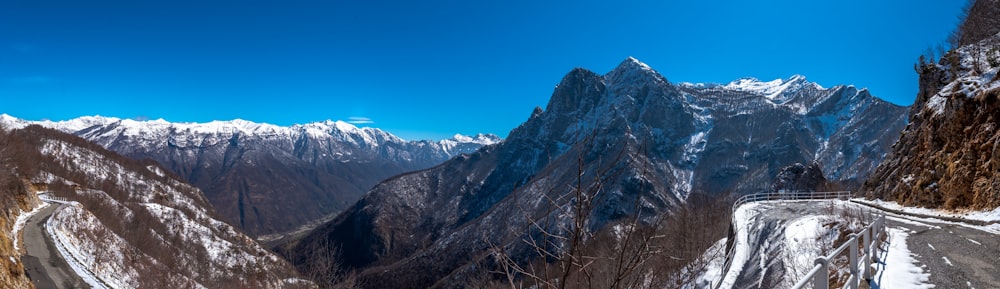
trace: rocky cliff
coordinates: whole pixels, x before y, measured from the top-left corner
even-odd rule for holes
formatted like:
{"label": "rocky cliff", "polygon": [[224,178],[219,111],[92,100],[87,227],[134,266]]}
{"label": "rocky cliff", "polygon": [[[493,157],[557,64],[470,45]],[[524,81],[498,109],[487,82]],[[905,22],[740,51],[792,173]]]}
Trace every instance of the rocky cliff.
{"label": "rocky cliff", "polygon": [[[919,66],[919,92],[910,114],[910,123],[902,133],[891,154],[880,166],[864,185],[863,190],[869,197],[897,201],[906,205],[949,208],[991,209],[1000,206],[1000,132],[1000,76],[1000,35],[995,34],[949,51],[938,63],[927,63]],[[994,1],[977,1],[976,5]]]}

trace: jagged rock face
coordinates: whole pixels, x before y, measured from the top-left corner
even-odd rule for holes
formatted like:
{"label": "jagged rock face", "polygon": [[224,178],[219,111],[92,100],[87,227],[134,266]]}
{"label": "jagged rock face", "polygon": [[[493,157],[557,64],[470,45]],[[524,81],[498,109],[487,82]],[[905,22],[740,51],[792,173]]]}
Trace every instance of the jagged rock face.
{"label": "jagged rock face", "polygon": [[776,177],[771,189],[772,192],[778,192],[782,191],[789,192],[813,192],[822,190],[826,188],[826,181],[820,168],[817,163],[812,163],[807,166],[800,163],[796,163],[781,170]]}
{"label": "jagged rock face", "polygon": [[910,116],[910,122],[893,148],[892,153],[879,167],[865,184],[862,190],[870,197],[897,201],[906,205],[951,208],[991,209],[1000,206],[1000,133],[997,133],[1000,115],[1000,81],[997,77],[1000,65],[1000,36],[995,36],[961,47],[942,59],[940,64],[926,64],[921,69],[918,96]]}
{"label": "jagged rock face", "polygon": [[[85,117],[63,122],[37,122],[42,125],[80,136],[126,156],[137,159],[153,159],[203,190],[211,203],[223,217],[246,232],[256,236],[284,232],[342,211],[378,182],[397,174],[431,167],[459,154],[472,152],[484,145],[500,141],[495,135],[479,135],[473,138],[461,136],[441,141],[405,141],[378,129],[356,127],[347,123],[330,121],[283,127],[240,120],[197,124],[191,123],[171,123],[161,120],[141,122],[101,117]],[[6,122],[27,124],[6,117]]]}
{"label": "jagged rock face", "polygon": [[726,85],[703,85],[681,84],[682,90],[690,94],[695,103],[709,111],[712,127],[704,137],[705,147],[700,156],[693,174],[693,189],[712,193],[731,192],[742,194],[769,190],[775,175],[786,166],[797,163],[818,163],[827,179],[844,185],[848,188],[856,188],[879,163],[905,124],[906,109],[875,98],[865,89],[859,90],[851,86],[839,86],[827,89],[806,81],[804,77],[795,76],[785,81],[778,80],[765,83],[750,79],[741,79]]}
{"label": "jagged rock face", "polygon": [[[723,192],[755,192],[767,188],[780,169],[797,162],[828,161],[829,175],[838,180],[861,178],[877,163],[890,142],[866,138],[889,135],[895,137],[904,124],[906,108],[886,103],[852,87],[822,88],[801,78],[766,83],[747,79],[724,85],[672,84],[648,66],[630,58],[604,76],[582,69],[573,69],[556,88],[545,111],[537,107],[528,120],[511,132],[504,142],[452,160],[431,169],[395,177],[376,186],[365,197],[333,221],[278,250],[300,266],[310,266],[309,251],[328,243],[341,248],[343,265],[360,271],[366,285],[373,288],[460,287],[462,278],[481,266],[490,244],[508,244],[513,252],[528,253],[522,241],[511,239],[512,231],[525,230],[530,220],[568,221],[568,216],[551,215],[553,206],[563,206],[574,202],[566,196],[576,187],[594,188],[598,182],[601,200],[592,208],[588,228],[594,230],[625,216],[662,214],[681,204],[692,191]],[[869,154],[864,149],[874,150],[876,160],[859,160]],[[857,115],[875,118],[866,120],[852,119]],[[846,148],[853,149],[840,154],[832,150]]]}

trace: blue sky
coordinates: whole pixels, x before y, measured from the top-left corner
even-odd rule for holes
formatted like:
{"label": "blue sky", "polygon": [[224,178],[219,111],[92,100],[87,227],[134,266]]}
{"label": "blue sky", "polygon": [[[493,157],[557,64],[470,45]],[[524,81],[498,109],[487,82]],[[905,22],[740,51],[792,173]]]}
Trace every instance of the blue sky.
{"label": "blue sky", "polygon": [[874,95],[905,106],[912,103],[918,86],[912,64],[923,51],[947,39],[964,0],[672,1],[378,1],[88,1],[0,0],[0,112],[31,120],[62,120],[88,115],[190,122],[241,119],[284,125],[327,120],[372,120],[367,126],[378,127],[408,139],[443,138],[455,134],[493,133],[504,136],[528,117],[535,106],[543,107],[562,76],[576,66],[604,74],[629,56],[635,56],[674,82],[727,82],[747,76],[768,80],[800,74],[827,87],[845,83],[869,88]]}

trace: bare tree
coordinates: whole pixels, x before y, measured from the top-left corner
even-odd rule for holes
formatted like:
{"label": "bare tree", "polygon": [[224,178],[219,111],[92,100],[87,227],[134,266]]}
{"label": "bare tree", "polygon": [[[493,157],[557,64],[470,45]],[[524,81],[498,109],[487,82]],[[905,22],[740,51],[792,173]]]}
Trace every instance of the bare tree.
{"label": "bare tree", "polygon": [[310,258],[311,262],[304,264],[304,268],[300,268],[306,277],[314,282],[322,289],[337,289],[358,288],[358,280],[356,276],[353,272],[349,272],[342,268],[339,261],[340,251],[339,247],[335,246],[329,239],[323,239],[313,245],[310,251],[312,255]]}

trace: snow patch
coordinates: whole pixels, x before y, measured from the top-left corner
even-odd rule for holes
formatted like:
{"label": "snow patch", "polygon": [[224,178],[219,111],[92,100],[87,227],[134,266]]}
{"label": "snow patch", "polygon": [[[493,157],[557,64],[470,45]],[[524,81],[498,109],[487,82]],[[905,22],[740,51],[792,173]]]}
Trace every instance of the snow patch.
{"label": "snow patch", "polygon": [[913,253],[908,248],[906,241],[909,234],[901,228],[888,228],[889,238],[889,244],[888,249],[884,254],[883,268],[878,269],[874,281],[879,284],[886,285],[890,285],[894,288],[905,289],[923,289],[932,288],[935,286],[927,283],[929,279],[929,273],[927,273],[918,265]]}
{"label": "snow patch", "polygon": [[736,228],[736,234],[735,243],[732,249],[734,251],[730,267],[718,288],[732,288],[735,284],[745,264],[749,259],[750,246],[749,241],[749,229],[751,225],[760,212],[757,209],[760,203],[750,203],[740,206],[734,213],[733,218]]}
{"label": "snow patch", "polygon": [[[896,202],[892,201],[884,201],[880,199],[868,200],[862,198],[858,198],[853,200],[856,201],[876,205],[889,209],[901,211],[907,213],[935,216],[958,218],[988,222],[1000,222],[1000,207],[989,211],[964,210],[954,211],[941,209],[923,208],[903,206]],[[902,180],[906,182],[908,178],[913,178],[909,175]]]}
{"label": "snow patch", "polygon": [[[86,283],[92,288],[97,289],[109,289],[102,280],[89,270],[83,263],[87,260],[93,260],[93,256],[89,256],[85,254],[76,246],[74,246],[73,238],[64,229],[57,229],[65,224],[56,216],[67,208],[75,208],[79,205],[74,203],[70,206],[64,207],[54,212],[45,225],[46,232],[53,241],[59,253],[75,273]],[[121,280],[113,279],[111,284],[121,284]],[[120,286],[116,287],[111,288],[129,288]]]}
{"label": "snow patch", "polygon": [[[787,80],[777,79],[767,82],[763,82],[755,78],[742,78],[725,85],[722,87],[727,89],[757,93],[763,96],[774,104],[783,105],[794,99],[794,93],[785,93],[794,91],[804,88],[808,83],[803,75],[794,75]],[[821,89],[822,87],[812,83],[814,87]],[[804,112],[804,108],[798,110]]]}
{"label": "snow patch", "polygon": [[21,211],[15,220],[12,234],[13,240],[14,252],[18,252],[20,250],[19,246],[19,242],[20,232],[24,227],[28,219],[39,212],[42,209],[48,206],[48,203],[43,202],[28,212]]}
{"label": "snow patch", "polygon": [[947,104],[947,98],[942,97],[939,93],[930,98],[926,105],[926,107],[934,112],[934,115],[939,115],[943,113],[945,105]]}
{"label": "snow patch", "polygon": [[706,266],[705,270],[695,278],[697,284],[712,284],[712,282],[716,282],[722,278],[722,272],[725,261],[725,250],[727,238],[723,238],[717,242],[704,253],[701,257],[702,260],[710,260]]}

